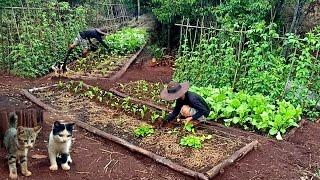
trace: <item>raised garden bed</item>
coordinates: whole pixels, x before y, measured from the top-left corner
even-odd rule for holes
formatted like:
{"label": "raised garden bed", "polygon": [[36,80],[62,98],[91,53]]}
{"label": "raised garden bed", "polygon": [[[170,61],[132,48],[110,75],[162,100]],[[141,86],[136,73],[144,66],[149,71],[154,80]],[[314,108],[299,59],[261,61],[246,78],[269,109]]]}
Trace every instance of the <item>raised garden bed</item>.
{"label": "raised garden bed", "polygon": [[[248,141],[234,137],[217,134],[208,129],[198,129],[195,134],[198,136],[211,136],[211,138],[203,142],[201,149],[192,149],[179,145],[179,140],[184,136],[188,134],[183,128],[171,129],[156,129],[153,135],[142,138],[138,138],[134,136],[134,130],[141,126],[142,120],[131,116],[124,112],[114,109],[114,107],[102,106],[98,103],[80,93],[72,93],[67,88],[63,89],[56,87],[51,87],[37,91],[32,91],[33,95],[28,92],[24,91],[25,95],[32,99],[33,98],[37,103],[44,102],[43,106],[48,107],[53,107],[50,111],[60,111],[60,112],[82,122],[81,126],[87,126],[89,130],[96,132],[101,135],[124,144],[129,143],[128,148],[141,149],[140,153],[147,155],[168,166],[183,173],[203,179],[214,176],[220,172],[226,165],[230,165],[238,158],[249,152],[253,147],[257,146],[257,142],[255,141],[245,146]],[[167,158],[170,160],[165,160]]]}
{"label": "raised garden bed", "polygon": [[143,45],[136,53],[121,56],[119,55],[108,55],[90,54],[87,58],[83,58],[75,62],[70,64],[70,70],[65,74],[59,74],[60,77],[64,77],[72,79],[94,80],[97,79],[106,79],[115,80],[121,77],[135,60],[139,54],[140,54],[144,47]]}
{"label": "raised garden bed", "polygon": [[73,79],[82,79],[87,80],[102,79],[111,78],[112,81],[122,76],[127,69],[140,53],[145,46],[147,42],[148,38],[148,34],[145,28],[123,28],[115,33],[106,36],[105,39],[108,48],[108,52],[104,52],[105,50],[104,48],[100,49],[96,52],[90,53],[86,58],[82,58],[70,64],[69,67],[71,69],[68,73],[61,75],[61,76]]}

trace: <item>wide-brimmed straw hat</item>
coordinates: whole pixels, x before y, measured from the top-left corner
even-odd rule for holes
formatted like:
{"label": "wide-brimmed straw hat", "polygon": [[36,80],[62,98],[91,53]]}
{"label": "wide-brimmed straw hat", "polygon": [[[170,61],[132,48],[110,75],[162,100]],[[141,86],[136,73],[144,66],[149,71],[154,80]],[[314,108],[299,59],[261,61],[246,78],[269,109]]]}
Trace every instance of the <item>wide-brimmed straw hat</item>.
{"label": "wide-brimmed straw hat", "polygon": [[162,91],[160,95],[161,98],[165,100],[170,101],[175,100],[181,97],[188,91],[189,87],[189,82],[185,82],[180,84],[176,82],[172,81],[162,90]]}
{"label": "wide-brimmed straw hat", "polygon": [[97,28],[94,29],[101,34],[106,35],[108,35],[108,33],[102,31],[104,30]]}

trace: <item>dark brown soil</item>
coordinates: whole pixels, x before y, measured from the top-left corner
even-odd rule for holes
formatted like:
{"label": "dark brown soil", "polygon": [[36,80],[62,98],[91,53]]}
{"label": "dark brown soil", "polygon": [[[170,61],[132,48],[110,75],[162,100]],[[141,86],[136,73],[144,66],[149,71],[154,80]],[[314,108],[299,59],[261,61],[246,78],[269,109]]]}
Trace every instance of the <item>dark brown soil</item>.
{"label": "dark brown soil", "polygon": [[168,66],[157,66],[153,67],[153,65],[150,60],[151,60],[151,58],[150,54],[147,50],[143,50],[137,58],[137,61],[132,64],[132,65],[122,77],[115,82],[111,82],[107,80],[89,81],[85,82],[91,85],[97,85],[106,90],[111,88],[117,84],[115,83],[124,83],[132,81],[141,80],[145,80],[151,82],[160,82],[167,83],[172,79],[173,69],[172,67]]}

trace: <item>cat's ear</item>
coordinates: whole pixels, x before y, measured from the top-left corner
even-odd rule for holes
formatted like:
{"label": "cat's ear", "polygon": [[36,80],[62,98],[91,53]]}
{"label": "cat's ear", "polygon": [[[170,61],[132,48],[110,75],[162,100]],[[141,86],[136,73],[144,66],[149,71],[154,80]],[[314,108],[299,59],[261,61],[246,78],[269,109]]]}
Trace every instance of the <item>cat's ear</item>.
{"label": "cat's ear", "polygon": [[17,129],[18,131],[19,136],[20,135],[24,134],[24,128],[21,126],[20,125]]}
{"label": "cat's ear", "polygon": [[34,132],[37,134],[41,131],[42,127],[41,126],[37,126],[33,128]]}
{"label": "cat's ear", "polygon": [[54,123],[54,127],[58,127],[62,124],[58,121],[55,121]]}
{"label": "cat's ear", "polygon": [[67,129],[69,130],[73,130],[74,128],[75,123],[69,123],[67,124],[66,125]]}

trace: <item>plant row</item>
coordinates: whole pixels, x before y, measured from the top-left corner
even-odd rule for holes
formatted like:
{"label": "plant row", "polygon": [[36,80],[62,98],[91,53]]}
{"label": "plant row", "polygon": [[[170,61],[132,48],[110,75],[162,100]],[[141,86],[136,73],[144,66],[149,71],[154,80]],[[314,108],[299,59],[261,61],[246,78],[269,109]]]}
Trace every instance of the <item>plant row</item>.
{"label": "plant row", "polygon": [[120,110],[134,116],[134,117],[154,123],[159,120],[160,121],[166,118],[166,112],[164,111],[158,111],[150,108],[145,105],[136,104],[130,100],[130,97],[125,98],[121,98],[116,96],[110,92],[103,90],[98,87],[89,87],[82,82],[78,82],[70,81],[65,84],[61,82],[57,85],[60,89],[64,89],[74,94],[76,94],[104,104],[108,106],[117,110]]}
{"label": "plant row", "polygon": [[241,127],[246,130],[252,130],[273,135],[283,135],[289,128],[296,127],[301,118],[302,110],[300,106],[295,107],[291,104],[283,100],[281,101],[277,101],[274,105],[269,97],[260,94],[250,95],[243,91],[237,92],[233,92],[231,88],[213,88],[209,86],[207,87],[192,87],[190,90],[196,92],[205,98],[211,109],[209,119],[218,120],[223,120],[226,126],[232,125]]}
{"label": "plant row", "polygon": [[[97,87],[90,87],[86,86],[83,82],[75,82],[71,81],[65,84],[59,81],[58,88],[61,89],[66,90],[69,92],[97,101],[98,103],[102,103],[114,109],[123,111],[140,119],[146,122],[142,122],[140,126],[133,130],[133,135],[138,138],[141,138],[153,135],[155,133],[155,129],[153,125],[156,121],[162,121],[166,116],[166,111],[159,112],[144,105],[139,105],[131,102],[129,98],[120,98],[116,96],[109,92],[102,90]],[[184,146],[198,149],[202,147],[202,143],[206,140],[211,139],[211,136],[202,135],[200,136],[195,133],[195,129],[193,125],[188,123],[183,128],[187,135],[181,137],[180,142],[181,145]],[[179,132],[172,132],[175,134]],[[173,131],[177,131],[175,128]]]}
{"label": "plant row", "polygon": [[119,83],[119,84],[116,88],[116,90],[135,98],[146,101],[150,101],[156,104],[158,104],[168,108],[172,107],[172,103],[171,103],[160,98],[160,93],[163,88],[164,88],[164,84],[160,83],[161,82],[155,83],[150,83],[144,80],[140,80],[136,81],[124,84]]}

